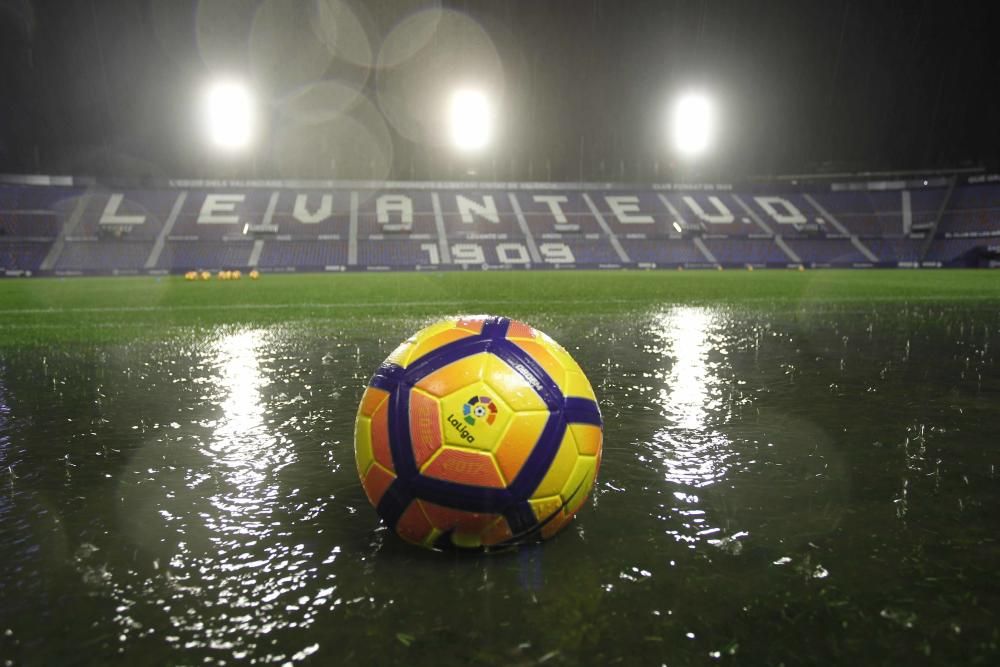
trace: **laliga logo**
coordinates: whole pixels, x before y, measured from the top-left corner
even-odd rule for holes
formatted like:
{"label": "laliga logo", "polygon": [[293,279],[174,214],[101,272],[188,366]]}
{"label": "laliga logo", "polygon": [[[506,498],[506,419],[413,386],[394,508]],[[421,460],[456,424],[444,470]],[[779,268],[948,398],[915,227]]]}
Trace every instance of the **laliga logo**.
{"label": "laliga logo", "polygon": [[470,425],[474,425],[477,419],[485,418],[488,425],[491,425],[496,420],[497,408],[489,397],[481,396],[473,396],[463,407],[464,421]]}
{"label": "laliga logo", "polygon": [[498,411],[495,403],[489,397],[481,396],[473,396],[468,402],[463,405],[464,424],[451,413],[446,419],[458,433],[462,439],[470,443],[475,442],[475,437],[465,425],[475,426],[477,419],[484,419],[487,425],[494,423]]}

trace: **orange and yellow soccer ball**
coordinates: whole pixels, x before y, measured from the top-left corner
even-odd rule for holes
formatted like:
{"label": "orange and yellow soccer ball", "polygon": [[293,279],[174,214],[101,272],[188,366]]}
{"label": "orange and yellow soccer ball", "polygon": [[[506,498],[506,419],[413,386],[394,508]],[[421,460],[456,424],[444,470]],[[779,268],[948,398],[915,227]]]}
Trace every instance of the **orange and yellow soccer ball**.
{"label": "orange and yellow soccer ball", "polygon": [[365,492],[383,520],[405,540],[430,548],[492,548],[550,537],[566,525],[583,504],[593,486],[601,458],[603,422],[593,389],[579,365],[557,342],[524,323],[500,317],[478,316],[443,321],[421,330],[394,350],[377,370],[361,400],[355,427],[355,458]]}

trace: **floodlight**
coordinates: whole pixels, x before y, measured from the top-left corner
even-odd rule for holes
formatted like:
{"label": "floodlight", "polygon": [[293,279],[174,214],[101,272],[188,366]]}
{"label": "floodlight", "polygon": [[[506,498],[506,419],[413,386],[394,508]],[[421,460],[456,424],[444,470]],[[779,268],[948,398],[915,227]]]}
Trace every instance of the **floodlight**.
{"label": "floodlight", "polygon": [[716,128],[715,108],[712,102],[705,94],[694,92],[683,94],[678,100],[674,107],[671,120],[671,134],[674,146],[681,154],[690,157],[695,157],[705,153],[713,141]]}
{"label": "floodlight", "polygon": [[220,148],[228,150],[236,150],[247,147],[250,143],[253,131],[253,101],[251,93],[245,85],[231,81],[223,81],[213,84],[208,90],[205,100],[205,109],[208,133],[212,143]]}
{"label": "floodlight", "polygon": [[449,110],[449,127],[451,142],[457,148],[464,151],[473,151],[480,150],[487,146],[492,138],[493,126],[493,113],[486,95],[480,91],[474,90],[458,90],[451,96]]}

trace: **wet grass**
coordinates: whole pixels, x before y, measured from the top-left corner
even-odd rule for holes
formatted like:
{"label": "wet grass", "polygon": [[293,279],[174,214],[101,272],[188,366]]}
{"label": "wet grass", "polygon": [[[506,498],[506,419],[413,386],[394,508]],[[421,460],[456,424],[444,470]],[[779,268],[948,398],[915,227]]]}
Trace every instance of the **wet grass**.
{"label": "wet grass", "polygon": [[[1000,644],[996,575],[1000,460],[994,443],[1000,375],[1000,272],[901,271],[565,272],[266,276],[259,282],[189,284],[180,279],[137,278],[0,281],[0,607],[0,655],[14,664],[186,664],[229,661],[298,662],[303,655],[320,664],[494,665],[771,664],[995,664]],[[500,312],[528,319],[571,349],[598,392],[605,421],[604,459],[592,500],[563,534],[539,547],[479,558],[414,550],[381,526],[358,481],[352,444],[357,403],[373,369],[425,319],[462,310]]]}
{"label": "wet grass", "polygon": [[967,270],[890,270],[731,271],[619,272],[580,271],[266,275],[260,280],[189,282],[177,277],[59,278],[1,281],[0,286],[0,346],[61,342],[114,342],[182,336],[221,324],[273,324],[349,318],[378,319],[387,316],[429,316],[459,312],[496,312],[518,317],[567,313],[624,313],[660,304],[712,304],[808,307],[851,302],[1000,301],[1000,272]]}

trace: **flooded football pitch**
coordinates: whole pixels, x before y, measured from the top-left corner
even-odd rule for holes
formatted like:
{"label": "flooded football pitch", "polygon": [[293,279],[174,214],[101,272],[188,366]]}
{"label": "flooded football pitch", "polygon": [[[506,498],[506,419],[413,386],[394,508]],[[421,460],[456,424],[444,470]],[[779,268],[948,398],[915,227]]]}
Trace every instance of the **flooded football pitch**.
{"label": "flooded football pitch", "polygon": [[351,446],[355,409],[370,374],[396,344],[434,318],[348,317],[261,326],[226,325],[170,340],[99,344],[40,344],[0,348],[0,665],[135,664],[575,665],[798,664],[996,664],[1000,658],[1000,363],[1000,310],[995,305],[885,302],[814,306],[662,306],[611,315],[534,315],[526,318],[569,348],[592,380],[605,418],[605,454],[593,496],[566,530],[548,543],[487,556],[423,551],[404,543],[379,523],[358,482]]}

